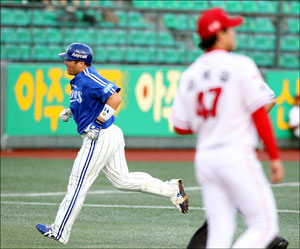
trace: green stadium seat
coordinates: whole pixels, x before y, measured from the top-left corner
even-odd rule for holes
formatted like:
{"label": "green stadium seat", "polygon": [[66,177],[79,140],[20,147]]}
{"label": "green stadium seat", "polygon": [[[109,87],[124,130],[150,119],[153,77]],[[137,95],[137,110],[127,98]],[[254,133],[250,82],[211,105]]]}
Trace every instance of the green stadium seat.
{"label": "green stadium seat", "polygon": [[282,12],[288,14],[295,14],[299,15],[300,4],[299,1],[282,1]]}
{"label": "green stadium seat", "polygon": [[33,28],[32,31],[32,39],[33,43],[38,44],[43,44],[48,42],[47,39],[46,33],[45,33],[43,28]]}
{"label": "green stadium seat", "polygon": [[253,41],[253,47],[252,45],[251,49],[264,50],[274,50],[276,45],[276,40],[275,36],[271,35],[273,36],[259,35],[255,35]]}
{"label": "green stadium seat", "polygon": [[240,26],[236,28],[237,31],[254,32],[256,32],[256,22],[254,18],[246,18],[248,17],[244,18],[244,22],[243,25]]}
{"label": "green stadium seat", "polygon": [[142,31],[136,30],[131,30],[129,33],[129,35],[128,40],[130,45],[144,45],[146,43],[145,38],[145,37]]}
{"label": "green stadium seat", "polygon": [[210,7],[219,7],[225,9],[226,7],[226,5],[225,1],[211,0],[210,2],[209,0]]}
{"label": "green stadium seat", "polygon": [[[96,44],[99,45],[106,44],[112,44],[115,39],[111,31],[112,30],[106,29],[102,29],[104,30],[97,30],[96,33]],[[110,39],[112,42],[110,43]]]}
{"label": "green stadium seat", "polygon": [[149,8],[149,2],[151,1],[141,0],[132,0],[133,7],[136,8]]}
{"label": "green stadium seat", "polygon": [[239,50],[243,49],[247,47],[248,37],[246,34],[238,33],[236,37],[237,40],[236,45],[238,50]]}
{"label": "green stadium seat", "polygon": [[293,14],[299,15],[300,13],[300,2],[298,1],[291,1],[291,4],[292,8],[291,6],[292,11],[292,15]]}
{"label": "green stadium seat", "polygon": [[127,35],[126,30],[114,30],[115,35],[116,37],[116,41],[115,39],[116,44],[122,45],[126,45],[127,43]]}
{"label": "green stadium seat", "polygon": [[169,64],[173,64],[177,62],[178,58],[178,55],[175,49],[165,48],[163,49],[162,50],[163,56],[164,58],[163,63]]}
{"label": "green stadium seat", "polygon": [[253,58],[256,63],[258,66],[262,66],[269,67],[274,66],[275,58],[274,53],[266,53],[254,52],[256,53],[252,53]]}
{"label": "green stadium seat", "polygon": [[257,1],[258,11],[258,12],[265,13],[277,13],[278,11],[279,2],[277,1]]}
{"label": "green stadium seat", "polygon": [[98,1],[92,0],[94,1],[89,1],[89,6],[94,7],[114,7],[113,1],[108,0],[104,0]]}
{"label": "green stadium seat", "polygon": [[19,60],[21,57],[21,52],[18,45],[8,44],[9,45],[5,45],[5,55],[6,59],[11,60]]}
{"label": "green stadium seat", "polygon": [[177,55],[178,53],[177,61],[178,63],[182,63],[182,64],[186,63],[186,56],[187,50],[183,49],[185,48],[180,48],[178,49],[177,50]]}
{"label": "green stadium seat", "polygon": [[164,14],[163,17],[165,26],[170,29],[175,29],[176,27],[176,16],[175,14],[167,13],[168,14]]}
{"label": "green stadium seat", "polygon": [[253,32],[257,32],[257,27],[256,22],[257,24],[256,19],[252,18],[247,18],[245,23],[246,27],[246,31]]}
{"label": "green stadium seat", "polygon": [[289,18],[290,19],[286,19],[287,29],[289,33],[299,33],[300,31],[300,24],[299,19],[295,19]]}
{"label": "green stadium seat", "polygon": [[189,15],[188,20],[187,29],[192,31],[196,31],[197,29],[197,21],[199,17],[199,15]]}
{"label": "green stadium seat", "polygon": [[239,32],[247,32],[247,27],[248,19],[250,18],[244,17],[244,20],[242,25],[235,28],[236,31]]}
{"label": "green stadium seat", "polygon": [[285,53],[287,54],[280,54],[279,57],[279,66],[285,68],[294,68],[299,69],[299,55],[291,54]]}
{"label": "green stadium seat", "polygon": [[275,28],[273,24],[272,19],[268,18],[256,18],[255,21],[255,31],[258,32],[264,32],[273,33],[275,32]]}
{"label": "green stadium seat", "polygon": [[119,20],[119,23],[116,25],[119,27],[123,27],[123,28],[127,27],[127,14],[123,11],[117,11],[114,13],[118,16]]}
{"label": "green stadium seat", "polygon": [[[174,10],[175,9],[179,9],[179,3],[178,1],[174,1],[167,0],[163,1],[150,1],[152,2],[156,2],[155,5],[157,5],[157,7],[155,8],[160,9],[170,9]],[[155,3],[151,3],[153,4]],[[159,2],[161,3],[158,3]]]}
{"label": "green stadium seat", "polygon": [[44,19],[43,13],[42,10],[38,9],[34,9],[36,10],[33,10],[32,17],[32,24],[36,26],[38,26],[43,25]]}
{"label": "green stadium seat", "polygon": [[156,62],[160,64],[162,63],[166,63],[166,60],[164,50],[160,48],[160,49],[157,50],[157,58]]}
{"label": "green stadium seat", "polygon": [[194,10],[194,2],[192,1],[181,0],[179,1],[178,2],[178,8],[182,10]]}
{"label": "green stadium seat", "polygon": [[145,26],[144,23],[141,13],[137,12],[130,11],[127,16],[128,20],[128,26],[131,28],[143,28]]}
{"label": "green stadium seat", "polygon": [[1,43],[16,43],[18,40],[18,35],[17,37],[16,29],[14,28],[1,28]]}
{"label": "green stadium seat", "polygon": [[158,33],[158,40],[160,45],[163,46],[174,46],[175,43],[171,34],[167,32],[163,32],[163,31]]}
{"label": "green stadium seat", "polygon": [[63,34],[64,38],[63,40],[65,44],[69,43],[78,42],[85,43],[91,46],[94,44],[95,40],[95,30],[93,29],[75,28],[73,29],[65,29]]}
{"label": "green stadium seat", "polygon": [[1,7],[1,25],[13,25],[15,21],[14,15],[14,11],[12,9],[6,8]]}
{"label": "green stadium seat", "polygon": [[33,47],[32,54],[32,59],[36,61],[43,61],[47,60],[51,57],[49,49],[49,46],[43,45],[36,45]]}
{"label": "green stadium seat", "polygon": [[241,1],[242,5],[242,11],[245,12],[259,12],[258,6],[256,1]]}
{"label": "green stadium seat", "polygon": [[61,43],[62,41],[62,31],[61,29],[53,28],[48,28],[44,30],[47,42],[48,43]]}
{"label": "green stadium seat", "polygon": [[33,25],[38,26],[54,26],[60,24],[56,21],[56,17],[59,15],[57,14],[62,12],[57,12],[53,10],[43,10],[35,9],[33,12]]}
{"label": "green stadium seat", "polygon": [[242,10],[242,5],[240,1],[226,1],[225,6],[225,10],[228,12],[241,12]]}
{"label": "green stadium seat", "polygon": [[83,27],[90,27],[94,25],[99,25],[100,27],[103,20],[102,19],[102,12],[97,9],[85,9],[81,10],[76,10],[74,20],[67,20],[69,19],[64,20],[64,19],[61,15],[65,15],[65,13],[63,11],[61,14],[59,18],[60,20],[61,18],[64,25],[64,26],[73,27],[77,26],[76,27],[78,28]]}
{"label": "green stadium seat", "polygon": [[164,22],[166,26],[167,27],[171,29],[180,30],[187,30],[188,26],[188,19],[186,15],[185,14],[175,15],[177,14],[173,14],[167,13],[169,14],[165,14],[163,18],[164,18]]}
{"label": "green stadium seat", "polygon": [[127,47],[127,51],[126,49],[127,52],[126,61],[130,63],[137,62],[138,62],[139,58],[138,50],[134,47]]}
{"label": "green stadium seat", "polygon": [[151,58],[150,59],[149,51],[148,53],[147,48],[143,47],[136,47],[135,49],[137,54],[138,54],[137,58],[137,62],[140,63],[149,63]]}
{"label": "green stadium seat", "polygon": [[13,12],[14,16],[15,22],[14,20],[14,25],[22,26],[26,26],[30,24],[31,22],[31,18],[32,12],[30,10],[16,9],[15,8],[14,14]]}
{"label": "green stadium seat", "polygon": [[102,44],[113,45],[122,44],[126,43],[126,31],[122,30],[117,30],[105,29],[103,30],[97,30],[96,33],[96,41],[95,39],[96,44]]}
{"label": "green stadium seat", "polygon": [[200,49],[192,49],[194,50],[189,50],[187,56],[187,63],[191,63],[195,61],[202,53],[203,55],[203,51]]}
{"label": "green stadium seat", "polygon": [[6,58],[6,50],[4,45],[2,43],[1,45],[0,48],[1,46],[1,51],[0,56],[1,54],[1,60],[5,60]]}
{"label": "green stadium seat", "polygon": [[47,60],[56,61],[60,61],[60,57],[57,55],[60,53],[65,49],[60,48],[62,47],[58,45],[49,45],[48,47],[49,51]]}
{"label": "green stadium seat", "polygon": [[208,8],[209,8],[209,6],[208,1],[201,0],[203,1],[193,1],[194,5],[194,9],[199,11],[204,10]]}
{"label": "green stadium seat", "polygon": [[143,35],[144,35],[145,42],[144,43],[145,45],[154,46],[155,46],[156,42],[156,33],[152,31],[145,31]]}
{"label": "green stadium seat", "polygon": [[75,34],[77,38],[76,40],[79,42],[85,43],[91,46],[95,43],[95,29],[87,29],[81,28],[76,30]]}
{"label": "green stadium seat", "polygon": [[101,63],[109,61],[108,60],[108,54],[106,48],[107,47],[96,47],[94,50],[94,57],[96,62],[101,62]]}
{"label": "green stadium seat", "polygon": [[184,31],[188,29],[188,18],[186,14],[179,14],[181,15],[177,15],[176,20],[176,29],[178,30],[182,30]]}
{"label": "green stadium seat", "polygon": [[200,38],[198,34],[194,32],[193,31],[192,37],[193,43],[195,47],[199,47],[198,46],[200,42]]}
{"label": "green stadium seat", "polygon": [[17,38],[17,42],[20,43],[28,44],[31,43],[31,30],[28,28],[19,28],[16,30]]}
{"label": "green stadium seat", "polygon": [[282,36],[280,40],[280,49],[286,51],[299,51],[299,36]]}
{"label": "green stadium seat", "polygon": [[146,1],[148,2],[146,7],[144,8],[157,9],[162,9],[169,8],[165,5],[167,4],[163,1]]}
{"label": "green stadium seat", "polygon": [[120,62],[124,60],[125,51],[126,50],[122,47],[108,46],[110,47],[106,47],[105,49],[108,55],[108,59],[107,57],[108,62]]}
{"label": "green stadium seat", "polygon": [[149,59],[149,63],[156,63],[156,56],[157,58],[156,48],[154,47],[149,47],[147,48],[146,49],[146,50],[148,54]]}
{"label": "green stadium seat", "polygon": [[20,51],[20,59],[24,61],[28,61],[31,60],[31,46],[29,45],[22,45],[19,47]]}

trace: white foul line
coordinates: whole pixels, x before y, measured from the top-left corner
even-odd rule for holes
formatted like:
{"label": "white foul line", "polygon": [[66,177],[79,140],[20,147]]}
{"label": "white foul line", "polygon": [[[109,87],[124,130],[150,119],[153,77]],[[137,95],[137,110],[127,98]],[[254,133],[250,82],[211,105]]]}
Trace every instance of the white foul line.
{"label": "white foul line", "polygon": [[[103,204],[83,204],[84,207],[90,207],[109,208],[120,208],[139,209],[173,209],[176,207],[172,206],[153,206],[129,205],[121,205]],[[60,204],[56,203],[49,203],[29,202],[15,202],[5,201],[1,201],[1,204],[20,205],[26,205],[45,206],[57,206]],[[300,212],[299,210],[276,210],[280,213],[294,213],[299,214]],[[205,210],[205,208],[201,207],[189,207],[189,210]]]}
{"label": "white foul line", "polygon": [[[33,197],[52,196],[63,196],[67,193],[65,192],[48,192],[44,193],[19,193],[5,194],[1,194],[1,197]],[[97,191],[90,191],[89,190],[88,195],[92,195],[111,194],[130,193],[134,193],[134,192],[115,190],[101,190]]]}
{"label": "white foul line", "polygon": [[[47,192],[45,193],[13,193],[1,194],[1,197],[33,197],[52,196],[63,196],[67,193],[65,192]],[[100,190],[96,191],[90,191],[89,190],[88,195],[92,195],[111,194],[120,194],[120,193],[124,194],[128,194],[137,193],[133,191],[132,191],[110,190]],[[293,182],[289,183],[273,184],[270,186],[275,187],[299,187],[300,185],[300,183],[298,182]],[[202,188],[199,186],[195,186],[191,187],[185,187],[186,192],[187,191],[192,191],[199,190]]]}

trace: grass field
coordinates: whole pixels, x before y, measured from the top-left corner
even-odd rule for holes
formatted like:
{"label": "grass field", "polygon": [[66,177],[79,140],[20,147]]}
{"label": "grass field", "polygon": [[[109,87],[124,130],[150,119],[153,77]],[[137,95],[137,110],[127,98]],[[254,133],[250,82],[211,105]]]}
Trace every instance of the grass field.
{"label": "grass field", "polygon": [[[83,207],[73,227],[69,243],[65,245],[44,237],[34,228],[36,223],[50,224],[54,221],[59,204],[64,196],[73,161],[69,160],[39,159],[27,159],[1,158],[1,248],[185,248],[191,236],[203,222],[205,218],[200,191],[195,180],[192,163],[166,162],[129,162],[129,171],[143,171],[163,180],[168,180],[172,178],[183,178],[190,201],[190,211],[188,215],[181,214],[171,203],[168,199],[140,193],[125,192],[117,191],[103,175],[99,176],[90,190]],[[272,187],[276,198],[280,224],[280,235],[288,239],[290,243],[289,248],[299,248],[299,162],[286,162],[286,177],[283,183]],[[242,219],[238,216],[238,226],[235,237],[242,233],[245,228]]]}

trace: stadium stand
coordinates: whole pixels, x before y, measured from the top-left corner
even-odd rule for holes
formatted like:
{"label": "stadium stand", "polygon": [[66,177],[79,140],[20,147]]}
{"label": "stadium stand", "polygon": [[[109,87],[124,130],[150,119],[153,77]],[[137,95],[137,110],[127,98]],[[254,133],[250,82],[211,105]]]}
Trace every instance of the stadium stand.
{"label": "stadium stand", "polygon": [[232,14],[241,14],[245,16],[244,25],[237,29],[237,51],[251,56],[260,67],[275,68],[289,68],[294,69],[299,67],[299,1],[153,1],[143,0],[121,1],[104,0],[98,1],[69,1],[67,6],[62,5],[60,1],[37,1],[3,0],[1,4],[1,60],[14,61],[47,61],[51,62],[58,61],[57,54],[71,42],[83,42],[88,44],[95,50],[95,63],[115,63],[178,64],[187,65],[203,52],[198,48],[199,38],[195,32],[197,19],[200,12],[207,8],[215,6],[222,7]]}

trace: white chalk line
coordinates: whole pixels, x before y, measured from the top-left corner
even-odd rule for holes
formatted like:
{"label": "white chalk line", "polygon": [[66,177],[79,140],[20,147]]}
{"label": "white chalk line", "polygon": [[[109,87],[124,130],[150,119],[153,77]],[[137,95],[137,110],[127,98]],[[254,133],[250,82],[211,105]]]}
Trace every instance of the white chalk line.
{"label": "white chalk line", "polygon": [[[1,197],[34,197],[53,196],[63,196],[67,193],[65,192],[48,192],[44,193],[7,193],[1,194]],[[98,190],[96,191],[90,191],[89,190],[88,195],[95,195],[114,194],[128,194],[137,193],[135,192],[128,191],[114,190]],[[300,183],[298,182],[292,182],[290,183],[273,184],[270,186],[275,187],[299,187]],[[186,192],[187,191],[192,191],[201,190],[201,186],[195,186],[191,187],[185,187]]]}
{"label": "white chalk line", "polygon": [[[104,204],[83,204],[84,207],[89,207],[108,208],[117,208],[136,209],[173,209],[176,207],[172,206],[150,206],[142,205],[144,206],[138,205],[122,205]],[[46,203],[40,202],[42,203],[36,202],[19,202],[5,201],[1,201],[1,204],[16,205],[24,205],[43,206],[57,206],[60,204],[58,203]],[[278,213],[292,213],[299,214],[300,212],[299,210],[277,210]],[[205,208],[201,207],[189,207],[189,210],[205,210]]]}

